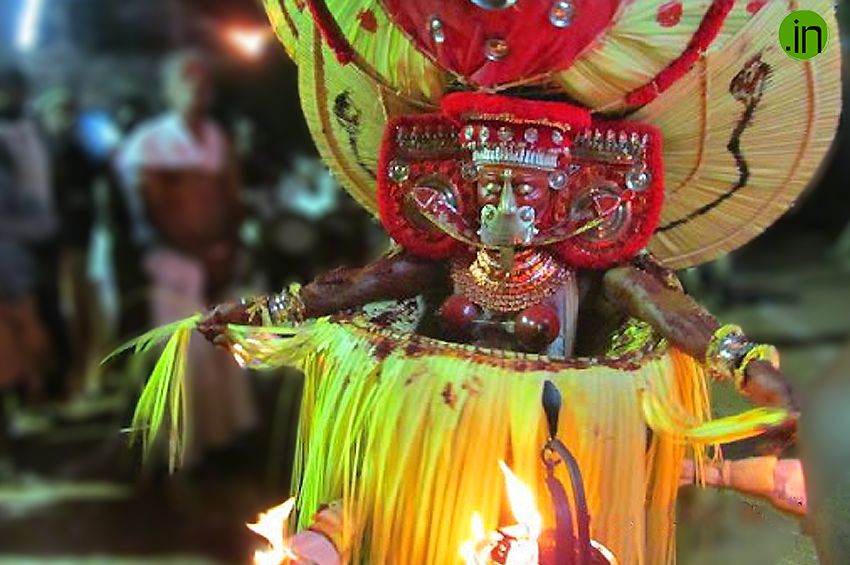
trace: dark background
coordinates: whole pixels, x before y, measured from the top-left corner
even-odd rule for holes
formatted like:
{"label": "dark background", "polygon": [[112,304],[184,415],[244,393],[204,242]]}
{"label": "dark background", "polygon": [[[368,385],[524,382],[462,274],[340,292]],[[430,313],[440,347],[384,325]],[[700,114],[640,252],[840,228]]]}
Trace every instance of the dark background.
{"label": "dark background", "polygon": [[[233,51],[223,38],[224,30],[234,26],[258,28],[268,25],[261,3],[255,0],[66,0],[45,5],[48,12],[40,29],[41,43],[39,53],[32,56],[31,68],[47,82],[69,81],[84,90],[97,86],[101,91],[92,95],[96,104],[105,105],[111,102],[102,91],[115,81],[108,70],[92,74],[100,59],[110,62],[100,64],[107,69],[122,68],[149,77],[155,72],[155,61],[164,53],[176,47],[199,46],[219,55],[221,84],[217,102],[218,114],[226,123],[236,115],[247,115],[261,123],[258,134],[267,151],[285,161],[293,151],[314,151],[298,102],[296,67],[276,42],[259,59],[247,61]],[[821,234],[828,240],[837,237],[850,219],[850,200],[846,193],[850,170],[850,160],[838,157],[824,167],[824,175],[810,190],[799,205],[768,231],[764,238],[783,237],[799,229]],[[16,17],[0,17],[0,55],[11,45]],[[25,0],[0,0],[0,14],[17,14]],[[850,10],[847,1],[839,1],[837,9],[842,29],[848,29]],[[842,156],[848,153],[843,126],[837,140],[835,155]],[[61,72],[46,72],[57,58],[63,61]],[[158,103],[155,88],[146,94],[154,106]],[[70,52],[76,55],[75,63],[65,64]],[[116,86],[119,97],[126,94]]]}

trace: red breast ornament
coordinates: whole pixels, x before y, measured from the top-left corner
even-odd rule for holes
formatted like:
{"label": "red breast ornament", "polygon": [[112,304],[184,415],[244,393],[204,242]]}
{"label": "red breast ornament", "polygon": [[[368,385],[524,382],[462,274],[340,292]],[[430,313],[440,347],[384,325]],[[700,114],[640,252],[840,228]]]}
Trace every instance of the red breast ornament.
{"label": "red breast ornament", "polygon": [[482,87],[491,87],[515,83],[537,76],[566,69],[612,24],[622,0],[385,0],[381,2],[394,22],[412,39],[419,49],[444,68],[466,78],[471,84]]}

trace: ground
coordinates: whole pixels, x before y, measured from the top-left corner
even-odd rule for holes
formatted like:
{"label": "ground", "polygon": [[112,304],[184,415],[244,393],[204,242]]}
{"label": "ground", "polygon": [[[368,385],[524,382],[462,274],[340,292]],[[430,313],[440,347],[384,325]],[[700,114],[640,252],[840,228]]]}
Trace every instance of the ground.
{"label": "ground", "polygon": [[[102,437],[110,433],[114,438],[119,424],[113,419],[83,423],[73,419],[39,435],[14,442],[15,469],[0,469],[0,473],[0,563],[47,565],[159,565],[250,564],[253,550],[262,544],[243,527],[261,511],[282,501],[287,496],[281,455],[292,449],[293,435],[269,429],[249,440],[243,451],[231,453],[211,472],[165,480],[159,475],[140,481],[117,481],[120,466],[126,479],[128,465],[116,465],[116,475],[92,482],[79,469],[94,468],[104,451]],[[780,345],[785,373],[803,392],[825,370],[850,333],[850,319],[843,313],[850,301],[850,262],[826,254],[828,241],[796,238],[752,247],[738,257],[731,279],[735,289],[731,302],[718,299],[716,285],[697,290],[722,320],[740,323],[754,339]],[[748,501],[731,494],[709,491],[687,493],[679,515],[679,564],[816,565],[812,542],[801,533],[800,521],[776,514],[759,501]],[[283,409],[293,415],[299,378],[291,373],[280,379],[256,378],[259,396],[265,399],[264,413],[269,421],[282,382],[282,397],[290,399]],[[746,407],[728,387],[718,387],[715,394],[718,415]]]}

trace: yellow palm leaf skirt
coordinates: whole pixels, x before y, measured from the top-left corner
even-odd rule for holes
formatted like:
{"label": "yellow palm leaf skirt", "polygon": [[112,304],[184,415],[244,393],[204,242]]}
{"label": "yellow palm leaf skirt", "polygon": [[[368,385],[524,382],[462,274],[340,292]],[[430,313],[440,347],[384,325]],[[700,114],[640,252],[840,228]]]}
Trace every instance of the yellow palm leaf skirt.
{"label": "yellow palm leaf skirt", "polygon": [[341,500],[345,513],[344,550],[353,562],[406,565],[456,565],[474,511],[480,514],[489,530],[510,523],[498,460],[503,460],[535,491],[546,521],[551,524],[539,451],[548,433],[541,405],[542,386],[547,379],[557,385],[564,399],[558,434],[578,460],[585,481],[594,538],[612,550],[623,565],[673,563],[674,510],[682,460],[687,454],[702,462],[705,445],[750,437],[785,418],[783,411],[757,410],[735,417],[711,422],[705,375],[697,362],[638,326],[622,335],[627,339],[611,357],[567,360],[473,348],[381,328],[357,316],[337,316],[290,329],[232,328],[238,357],[257,368],[292,365],[304,371],[306,378],[293,489],[298,498],[299,527],[304,528],[321,505]]}

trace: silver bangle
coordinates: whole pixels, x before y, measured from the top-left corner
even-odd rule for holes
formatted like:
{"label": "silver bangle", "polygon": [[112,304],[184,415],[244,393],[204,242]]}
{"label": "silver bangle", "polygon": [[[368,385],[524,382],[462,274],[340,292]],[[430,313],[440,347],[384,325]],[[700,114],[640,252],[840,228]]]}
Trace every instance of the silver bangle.
{"label": "silver bangle", "polygon": [[722,380],[732,379],[741,362],[756,345],[747,339],[740,327],[729,324],[718,329],[713,336],[706,355],[706,367],[711,375],[715,378]]}
{"label": "silver bangle", "polygon": [[281,324],[288,321],[288,314],[290,307],[290,296],[285,292],[276,294],[266,297],[266,304],[272,324]]}

